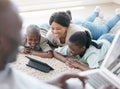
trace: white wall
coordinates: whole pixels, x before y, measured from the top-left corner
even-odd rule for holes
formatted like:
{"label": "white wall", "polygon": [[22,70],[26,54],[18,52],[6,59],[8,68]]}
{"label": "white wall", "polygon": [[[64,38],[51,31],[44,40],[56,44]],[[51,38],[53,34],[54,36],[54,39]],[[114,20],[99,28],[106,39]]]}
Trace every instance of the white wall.
{"label": "white wall", "polygon": [[120,4],[120,0],[111,0],[115,3]]}
{"label": "white wall", "polygon": [[107,3],[113,1],[111,0],[81,0],[79,4],[84,5],[89,5],[92,4],[90,5],[94,4]]}
{"label": "white wall", "polygon": [[28,0],[29,1],[28,3],[27,0],[26,1],[26,2],[25,2],[17,0],[20,1],[16,3],[18,4],[20,10],[23,12],[26,11],[32,11],[47,10],[54,9],[65,8],[74,7],[78,7],[84,5],[92,5],[96,4],[107,3],[111,2],[118,3],[120,4],[120,0],[36,0],[39,2],[34,2],[33,4],[33,0],[30,1]]}
{"label": "white wall", "polygon": [[107,3],[113,1],[111,0],[55,0],[53,1],[51,0],[52,1],[48,0],[50,1],[46,0],[41,1],[43,0],[35,0],[38,2],[33,2],[33,0],[32,0],[28,2],[28,0],[26,0],[26,2],[21,1],[17,0],[12,0],[15,1],[20,1],[15,3],[20,7],[20,10],[25,11],[41,10],[52,9],[60,8],[75,7],[83,5],[90,5],[94,4]]}
{"label": "white wall", "polygon": [[[120,4],[120,0],[82,0],[78,2],[80,3],[78,4],[84,5],[88,5],[97,4],[106,3],[113,2],[119,4]],[[78,3],[77,1],[76,3]]]}

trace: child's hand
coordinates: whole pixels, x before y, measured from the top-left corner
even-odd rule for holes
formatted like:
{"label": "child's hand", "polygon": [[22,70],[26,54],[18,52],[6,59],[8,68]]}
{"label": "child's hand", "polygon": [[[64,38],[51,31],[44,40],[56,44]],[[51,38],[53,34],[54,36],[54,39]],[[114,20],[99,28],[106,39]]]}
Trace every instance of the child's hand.
{"label": "child's hand", "polygon": [[69,66],[71,68],[78,68],[81,63],[80,63],[77,61],[72,59],[68,59],[66,63],[65,64]]}
{"label": "child's hand", "polygon": [[77,61],[73,61],[72,59],[71,64],[74,68],[80,68],[78,67],[82,64]]}
{"label": "child's hand", "polygon": [[70,61],[68,60],[66,60],[65,63],[68,67],[70,65]]}
{"label": "child's hand", "polygon": [[34,51],[31,50],[29,54],[32,55],[36,55],[37,53],[38,52]]}
{"label": "child's hand", "polygon": [[74,66],[73,66],[71,61],[69,60],[68,60],[64,63],[71,68],[74,68]]}
{"label": "child's hand", "polygon": [[28,48],[24,48],[24,53],[26,54],[30,54],[31,52],[32,51]]}

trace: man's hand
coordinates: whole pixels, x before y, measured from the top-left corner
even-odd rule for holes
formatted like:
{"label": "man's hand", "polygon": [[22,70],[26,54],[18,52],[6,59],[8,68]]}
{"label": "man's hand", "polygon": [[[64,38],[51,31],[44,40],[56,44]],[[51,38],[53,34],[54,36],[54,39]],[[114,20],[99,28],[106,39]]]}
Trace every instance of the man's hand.
{"label": "man's hand", "polygon": [[85,81],[87,78],[83,76],[81,76],[77,74],[71,74],[73,73],[69,74],[63,74],[56,78],[51,81],[48,82],[48,83],[59,87],[63,89],[67,89],[66,83],[66,79],[67,80],[71,78],[78,78],[82,83],[84,88],[85,86]]}

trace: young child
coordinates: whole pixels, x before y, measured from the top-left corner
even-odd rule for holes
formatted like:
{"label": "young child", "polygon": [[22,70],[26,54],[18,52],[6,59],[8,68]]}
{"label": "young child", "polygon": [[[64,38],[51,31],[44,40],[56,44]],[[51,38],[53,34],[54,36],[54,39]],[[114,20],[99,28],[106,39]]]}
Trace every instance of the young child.
{"label": "young child", "polygon": [[41,35],[40,32],[40,28],[36,25],[29,25],[27,28],[27,30],[25,38],[25,42],[23,43],[24,49],[19,52],[21,53],[28,54],[38,56],[45,58],[52,58],[53,56],[52,50],[48,44],[47,45],[48,40]]}
{"label": "young child", "polygon": [[92,68],[97,68],[101,65],[99,63],[103,60],[108,50],[109,49],[114,36],[109,34],[107,34],[101,37],[99,40],[95,41],[91,40],[91,37],[88,31],[80,31],[75,33],[69,38],[69,40],[68,45],[61,47],[58,48],[54,50],[54,57],[68,65],[68,66],[76,68],[83,70],[94,69]]}

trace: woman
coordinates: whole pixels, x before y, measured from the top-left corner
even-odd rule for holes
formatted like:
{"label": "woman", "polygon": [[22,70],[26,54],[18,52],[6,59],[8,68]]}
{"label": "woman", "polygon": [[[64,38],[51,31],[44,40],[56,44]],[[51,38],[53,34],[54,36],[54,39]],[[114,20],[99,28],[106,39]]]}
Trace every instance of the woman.
{"label": "woman", "polygon": [[54,46],[59,47],[57,46],[62,46],[66,45],[69,39],[72,34],[81,30],[88,30],[86,28],[82,27],[72,24],[70,24],[70,19],[69,15],[65,12],[57,12],[53,14],[50,18],[49,22],[51,26],[51,28],[47,34],[46,35],[48,39]]}
{"label": "woman", "polygon": [[68,43],[68,39],[69,39],[71,35],[78,31],[85,30],[89,30],[91,34],[92,39],[97,39],[102,35],[109,32],[114,25],[120,20],[120,16],[119,13],[118,13],[104,25],[97,25],[89,21],[85,21],[82,25],[78,25],[80,26],[70,23],[71,21],[69,15],[65,12],[55,12],[50,18],[49,23],[51,26],[50,30],[49,31],[46,36],[47,36],[48,40],[55,46],[62,46]]}

